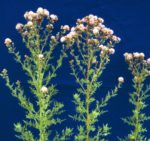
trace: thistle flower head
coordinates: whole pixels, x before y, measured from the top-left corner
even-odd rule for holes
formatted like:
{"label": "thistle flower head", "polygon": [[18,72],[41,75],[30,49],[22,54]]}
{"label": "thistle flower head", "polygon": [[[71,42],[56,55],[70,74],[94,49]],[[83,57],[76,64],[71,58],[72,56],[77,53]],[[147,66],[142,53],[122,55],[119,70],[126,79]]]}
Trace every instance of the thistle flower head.
{"label": "thistle flower head", "polygon": [[148,65],[150,65],[150,58],[148,58],[146,62],[147,62]]}
{"label": "thistle flower head", "polygon": [[109,50],[109,54],[114,54],[115,53],[115,49],[114,48],[110,48]]}
{"label": "thistle flower head", "polygon": [[100,31],[99,27],[94,27],[93,30],[93,34],[97,35],[98,33],[99,35],[99,29]]}
{"label": "thistle flower head", "polygon": [[131,61],[133,59],[133,55],[130,53],[124,53],[125,60],[127,61]]}
{"label": "thistle flower head", "polygon": [[26,25],[26,26],[30,28],[33,27],[33,22],[32,21],[28,21]]}
{"label": "thistle flower head", "polygon": [[62,43],[66,41],[66,38],[65,37],[61,37],[60,41],[62,42]]}
{"label": "thistle flower head", "polygon": [[44,55],[43,54],[39,54],[38,57],[39,60],[43,60],[44,59]]}
{"label": "thistle flower head", "polygon": [[52,14],[51,13],[50,18],[53,22],[56,22],[58,19],[57,15]]}
{"label": "thistle flower head", "polygon": [[7,47],[11,46],[13,42],[12,41],[10,38],[6,38],[4,42],[4,43]]}
{"label": "thistle flower head", "polygon": [[36,12],[38,13],[36,14],[43,15],[44,13],[44,9],[41,7],[39,7]]}
{"label": "thistle flower head", "polygon": [[23,28],[23,24],[19,23],[16,25],[16,30],[21,31]]}
{"label": "thistle flower head", "polygon": [[70,29],[71,28],[67,25],[63,25],[65,26],[61,26],[61,30],[62,29],[65,31],[69,31]]}
{"label": "thistle flower head", "polygon": [[124,78],[123,77],[119,77],[118,80],[119,83],[124,83]]}
{"label": "thistle flower head", "polygon": [[42,86],[41,91],[43,94],[49,93],[48,92],[48,88],[46,86]]}
{"label": "thistle flower head", "polygon": [[43,15],[47,17],[48,17],[50,13],[49,12],[47,9],[44,9]]}

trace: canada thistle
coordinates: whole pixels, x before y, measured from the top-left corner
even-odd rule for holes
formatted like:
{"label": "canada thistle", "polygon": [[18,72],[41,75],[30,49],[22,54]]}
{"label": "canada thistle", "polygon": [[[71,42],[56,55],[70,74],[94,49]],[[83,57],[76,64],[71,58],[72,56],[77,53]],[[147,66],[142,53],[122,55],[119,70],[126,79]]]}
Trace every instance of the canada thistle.
{"label": "canada thistle", "polygon": [[[57,33],[54,36],[53,33],[54,24],[57,22],[58,18],[56,15],[52,14],[50,15],[49,11],[40,7],[37,10],[37,12],[29,11],[24,14],[24,18],[27,20],[27,24],[17,23],[16,28],[21,35],[26,46],[28,50],[28,54],[23,57],[17,52],[13,42],[10,38],[5,39],[5,45],[7,46],[9,53],[13,54],[16,61],[21,64],[22,68],[28,76],[28,81],[30,92],[34,97],[35,102],[33,103],[27,98],[26,93],[23,89],[22,83],[18,81],[15,83],[11,83],[6,68],[1,73],[1,77],[5,79],[6,85],[11,91],[12,95],[18,99],[20,106],[26,110],[26,118],[23,122],[15,124],[15,129],[18,138],[24,141],[48,141],[49,139],[52,141],[63,141],[68,139],[71,134],[72,130],[69,128],[64,128],[60,134],[53,131],[51,127],[54,125],[61,123],[64,119],[60,119],[58,116],[63,112],[63,104],[58,102],[53,99],[53,96],[56,95],[58,90],[51,80],[56,77],[56,71],[61,67],[63,59],[66,55],[63,48],[61,49],[60,54],[56,59],[53,54],[53,53],[58,44],[61,37],[66,31],[62,29]],[[34,134],[36,129],[39,134]]]}
{"label": "canada thistle", "polygon": [[61,38],[61,42],[65,44],[70,50],[70,59],[71,57],[70,63],[72,74],[75,77],[76,81],[79,85],[77,91],[73,96],[73,101],[76,107],[76,114],[69,116],[78,122],[77,128],[78,132],[74,137],[74,141],[101,141],[99,140],[107,141],[106,137],[110,134],[110,128],[107,124],[99,125],[98,122],[100,116],[106,112],[105,107],[108,103],[111,98],[117,95],[119,89],[124,81],[123,77],[118,77],[118,85],[102,99],[95,99],[95,91],[103,84],[97,79],[99,79],[110,60],[110,56],[116,52],[114,48],[115,44],[120,42],[120,38],[114,35],[112,29],[105,27],[103,23],[104,21],[103,19],[93,15],[90,15],[77,20],[76,26],[71,28],[69,33],[62,37]]}
{"label": "canada thistle", "polygon": [[149,120],[150,120],[150,116],[147,116],[144,112],[143,110],[149,105],[145,103],[147,99],[150,95],[149,93],[150,91],[150,85],[147,85],[145,84],[146,80],[150,75],[150,59],[145,60],[145,56],[144,53],[140,53],[137,52],[133,53],[125,53],[124,56],[127,63],[130,71],[131,71],[133,78],[133,86],[134,90],[130,95],[129,101],[134,107],[132,111],[132,115],[125,118],[123,118],[123,121],[133,128],[132,129],[128,135],[123,139],[119,138],[120,141],[150,141],[146,136],[147,129],[144,126],[145,122]]}

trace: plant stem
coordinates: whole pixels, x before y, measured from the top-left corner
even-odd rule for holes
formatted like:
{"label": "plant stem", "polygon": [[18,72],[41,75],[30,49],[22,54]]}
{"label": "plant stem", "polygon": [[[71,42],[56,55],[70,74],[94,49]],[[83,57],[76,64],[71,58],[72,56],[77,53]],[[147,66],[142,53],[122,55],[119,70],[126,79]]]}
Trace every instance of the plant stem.
{"label": "plant stem", "polygon": [[[89,132],[90,134],[90,119],[91,121],[90,117],[89,108],[90,104],[89,106],[90,94],[90,87],[87,87],[90,85],[87,85],[86,96],[86,112],[87,116],[86,119],[87,117],[86,122],[86,141],[90,141]],[[87,74],[86,78],[88,83],[90,82],[88,82],[89,80],[89,73],[91,60],[91,56],[89,57],[88,58],[88,63],[87,70]],[[89,53],[89,48],[88,50],[88,55]]]}
{"label": "plant stem", "polygon": [[138,135],[140,131],[139,130],[139,120],[140,106],[140,102],[139,104],[140,100],[141,86],[141,85],[140,81],[137,85],[137,91],[136,89],[137,96],[137,100],[135,109],[137,112],[135,115],[135,131],[134,129],[135,135],[135,141],[138,140]]}
{"label": "plant stem", "polygon": [[42,66],[41,62],[39,59],[37,62],[37,68],[38,72],[37,77],[37,95],[38,93],[37,97],[38,95],[39,110],[39,141],[46,141],[44,135],[43,137],[45,130],[43,124],[43,114],[44,110],[43,107],[44,97],[42,96],[44,96],[41,92],[41,88],[43,84],[42,83],[43,79]]}

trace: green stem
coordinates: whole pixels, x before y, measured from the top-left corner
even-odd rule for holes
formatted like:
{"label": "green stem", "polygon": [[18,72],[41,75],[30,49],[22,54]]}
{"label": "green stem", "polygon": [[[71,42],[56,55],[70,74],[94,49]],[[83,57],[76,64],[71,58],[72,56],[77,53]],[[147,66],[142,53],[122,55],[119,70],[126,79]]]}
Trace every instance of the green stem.
{"label": "green stem", "polygon": [[39,109],[40,115],[39,119],[40,125],[39,131],[40,135],[40,141],[44,141],[43,132],[44,132],[42,120],[43,116],[43,96],[41,94],[40,90],[42,86],[42,79],[41,74],[42,72],[40,71],[42,71],[40,62],[38,62],[38,93],[39,97],[38,95],[39,99]]}
{"label": "green stem", "polygon": [[[90,134],[90,123],[91,125],[90,120],[91,122],[89,109],[90,104],[89,106],[90,94],[90,86],[88,83],[87,87],[86,96],[86,115],[87,113],[86,122],[86,141],[90,141],[89,132]],[[88,50],[88,55],[90,52],[90,56],[88,58],[87,72],[87,76],[86,77],[87,81],[89,81],[89,73],[91,65],[91,60],[92,56],[89,49]]]}
{"label": "green stem", "polygon": [[139,130],[139,123],[140,125],[139,120],[139,114],[141,109],[140,106],[140,99],[141,87],[141,83],[138,83],[137,86],[137,93],[136,91],[137,95],[137,100],[136,104],[135,109],[137,112],[135,115],[135,128],[134,132],[135,136],[135,141],[138,140],[138,136],[140,131]]}

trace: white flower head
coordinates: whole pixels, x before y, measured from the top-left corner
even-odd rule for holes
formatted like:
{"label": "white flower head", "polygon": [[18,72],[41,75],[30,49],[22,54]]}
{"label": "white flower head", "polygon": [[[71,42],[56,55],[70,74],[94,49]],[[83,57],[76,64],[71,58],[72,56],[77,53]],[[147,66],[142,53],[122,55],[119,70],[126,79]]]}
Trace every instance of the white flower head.
{"label": "white flower head", "polygon": [[65,26],[62,26],[62,29],[67,31],[71,28],[67,25],[63,25]]}
{"label": "white flower head", "polygon": [[139,56],[141,59],[144,59],[145,55],[144,53],[140,53]]}
{"label": "white flower head", "polygon": [[34,14],[34,12],[33,11],[29,11],[28,14],[28,15],[33,16]]}
{"label": "white flower head", "polygon": [[124,83],[124,78],[123,77],[119,77],[118,80],[119,83]]}
{"label": "white flower head", "polygon": [[43,60],[44,59],[44,55],[43,54],[39,54],[38,57],[39,60]]}
{"label": "white flower head", "polygon": [[58,19],[57,15],[51,14],[50,17],[52,21],[57,21]]}
{"label": "white flower head", "polygon": [[98,33],[99,35],[99,30],[96,26],[93,30],[93,34],[97,35]]}
{"label": "white flower head", "polygon": [[102,27],[102,32],[105,34],[111,35],[115,32],[109,28],[105,27],[103,29]]}
{"label": "white flower head", "polygon": [[99,23],[104,23],[104,19],[103,18],[99,18],[97,19],[101,22]]}
{"label": "white flower head", "polygon": [[32,27],[33,26],[33,22],[32,21],[28,21],[26,25],[28,27]]}
{"label": "white flower head", "polygon": [[147,64],[150,65],[150,58],[147,59]]}
{"label": "white flower head", "polygon": [[61,37],[60,41],[62,42],[62,43],[66,41],[66,38],[65,37]]}
{"label": "white flower head", "polygon": [[133,59],[133,55],[130,53],[124,53],[125,60],[130,61]]}
{"label": "white flower head", "polygon": [[74,31],[71,31],[69,34],[72,36],[76,36],[78,34]]}
{"label": "white flower head", "polygon": [[24,24],[19,23],[16,25],[16,30],[20,31],[21,29],[22,31],[23,25]]}
{"label": "white flower head", "polygon": [[46,86],[42,86],[41,90],[40,91],[45,94],[48,93],[48,88]]}
{"label": "white flower head", "polygon": [[138,52],[134,52],[136,53],[133,53],[133,57],[136,59],[139,59],[140,58],[140,54]]}
{"label": "white flower head", "polygon": [[101,45],[99,46],[100,50],[104,52],[109,50],[109,48],[107,46]]}
{"label": "white flower head", "polygon": [[113,34],[112,39],[113,41],[119,43],[121,40],[122,39],[118,37],[114,35]]}
{"label": "white flower head", "polygon": [[46,9],[44,9],[43,14],[44,16],[48,17],[49,15],[49,11]]}
{"label": "white flower head", "polygon": [[72,26],[71,31],[75,31],[75,27],[73,27]]}
{"label": "white flower head", "polygon": [[81,31],[84,31],[85,30],[85,26],[83,24],[79,24],[78,27]]}
{"label": "white flower head", "polygon": [[55,36],[51,36],[52,41],[53,40],[56,40],[56,37]]}
{"label": "white flower head", "polygon": [[12,40],[10,38],[6,38],[4,42],[7,47],[11,45],[12,44]]}
{"label": "white flower head", "polygon": [[42,15],[44,14],[44,9],[41,7],[40,6],[37,10],[37,14]]}
{"label": "white flower head", "polygon": [[109,51],[110,54],[114,54],[115,53],[115,49],[114,48],[110,48]]}
{"label": "white flower head", "polygon": [[25,12],[24,16],[25,20],[26,18],[27,20],[28,12]]}
{"label": "white flower head", "polygon": [[25,12],[24,17],[26,20],[31,20],[29,21],[33,20],[33,11],[28,11],[30,12]]}

